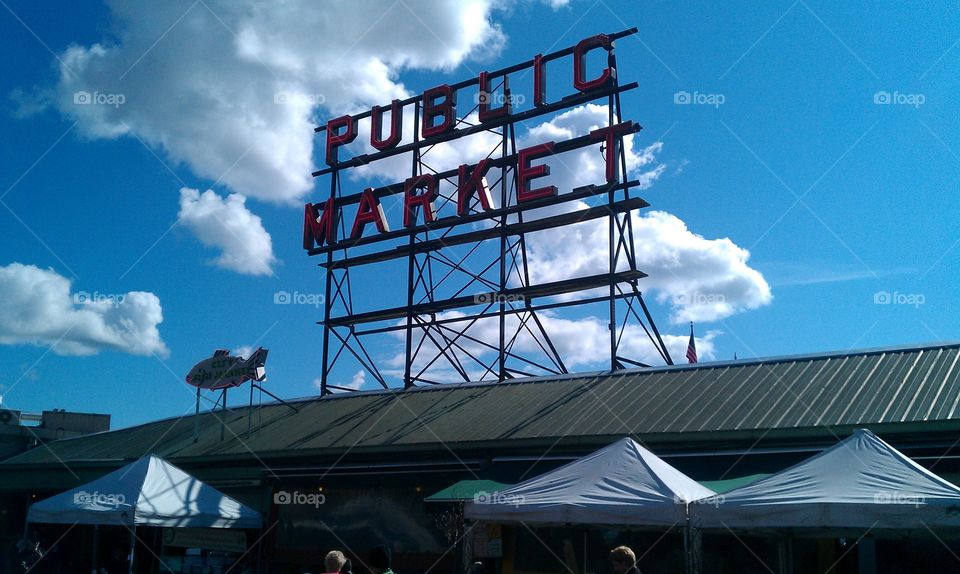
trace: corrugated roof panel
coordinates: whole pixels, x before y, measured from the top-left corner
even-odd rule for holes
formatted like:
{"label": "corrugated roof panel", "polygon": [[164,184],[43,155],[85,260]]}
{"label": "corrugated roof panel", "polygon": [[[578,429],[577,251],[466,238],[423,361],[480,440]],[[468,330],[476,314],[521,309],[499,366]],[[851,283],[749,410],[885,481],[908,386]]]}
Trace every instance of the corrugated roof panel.
{"label": "corrugated roof panel", "polygon": [[851,362],[844,371],[842,380],[837,381],[837,387],[831,390],[830,394],[824,397],[826,404],[819,414],[814,424],[822,424],[822,420],[838,420],[849,404],[854,401],[868,384],[871,375],[882,361],[880,356],[868,356],[860,360]]}
{"label": "corrugated roof panel", "polygon": [[698,369],[686,369],[664,373],[663,377],[647,378],[637,378],[636,382],[628,381],[627,385],[634,386],[638,383],[643,387],[623,397],[622,405],[629,413],[633,413],[636,420],[636,432],[649,432],[650,428],[655,428],[655,419],[677,401],[677,395],[689,387],[691,381],[698,377],[711,377],[713,373],[712,369],[707,373],[697,373]]}
{"label": "corrugated roof panel", "polygon": [[924,354],[926,360],[922,360],[916,372],[917,382],[909,392],[905,393],[899,409],[901,415],[900,422],[905,422],[909,420],[923,420],[918,415],[927,409],[922,407],[925,401],[926,396],[930,389],[936,385],[931,378],[934,371],[943,366],[942,351],[938,349]]}
{"label": "corrugated roof panel", "polygon": [[898,421],[905,415],[904,408],[909,402],[921,382],[935,351],[930,352],[920,352],[912,363],[897,387],[894,395],[890,398],[886,409],[881,415],[882,421]]}
{"label": "corrugated roof panel", "polygon": [[872,393],[871,388],[882,380],[882,368],[885,363],[883,354],[865,357],[859,379],[850,381],[849,392],[841,394],[831,419],[846,424],[855,424],[856,420],[850,417],[851,408],[859,402],[865,396]]}
{"label": "corrugated roof panel", "polygon": [[793,427],[815,426],[820,413],[824,411],[830,397],[826,391],[838,388],[846,379],[846,375],[849,370],[849,362],[852,357],[840,357],[829,360],[822,374],[807,388],[807,392],[798,398],[787,419]]}
{"label": "corrugated roof panel", "polygon": [[248,437],[246,409],[201,414],[198,441],[194,441],[194,417],[190,415],[96,435],[56,441],[17,456],[4,464],[91,460],[129,460],[151,451],[168,458],[243,456],[255,459],[299,453],[321,453],[396,446],[423,446],[439,449],[517,439],[560,441],[565,437],[603,437],[631,434],[649,437],[658,433],[746,431],[844,425],[867,425],[892,421],[957,420],[960,401],[960,344],[915,348],[648,369],[609,374],[480,385],[454,385],[407,391],[371,392],[296,401],[296,414],[280,403],[253,409],[253,433]]}
{"label": "corrugated roof panel", "polygon": [[706,415],[696,429],[701,430],[707,428],[728,428],[728,423],[733,420],[743,420],[748,417],[753,402],[767,390],[762,385],[756,384],[756,379],[763,376],[760,369],[744,369],[740,367],[730,369],[731,379],[735,382],[728,388],[722,388],[725,397],[712,413]]}
{"label": "corrugated roof panel", "polygon": [[877,389],[876,396],[876,401],[871,402],[872,411],[866,411],[865,415],[879,422],[890,420],[887,416],[900,393],[903,386],[909,379],[910,375],[921,353],[891,353],[892,360],[889,372],[890,376],[885,378],[885,384]]}
{"label": "corrugated roof panel", "polygon": [[[680,415],[685,412],[703,398],[704,393],[716,387],[716,381],[718,377],[718,371],[715,367],[699,372],[693,369],[689,378],[682,384],[678,384],[675,391],[670,396],[670,400],[663,403],[660,410],[653,414],[649,428],[660,428],[665,429],[670,428],[675,432],[682,429],[686,421],[679,421]],[[696,407],[702,409],[702,403]],[[724,372],[727,368],[723,368],[720,373]]]}
{"label": "corrugated roof panel", "polygon": [[775,381],[771,386],[780,386],[780,393],[774,397],[774,402],[762,405],[768,414],[764,424],[764,428],[775,428],[790,427],[785,421],[793,415],[797,402],[802,401],[801,408],[810,408],[807,404],[805,396],[815,393],[816,386],[821,377],[828,376],[836,367],[835,362],[829,358],[819,361],[794,363],[798,369],[788,373],[792,382],[788,383],[784,380]]}
{"label": "corrugated roof panel", "polygon": [[[769,393],[753,412],[760,422],[758,427],[767,429],[788,426],[784,422],[798,398],[802,396],[808,386],[815,384],[816,377],[803,378],[805,374],[809,371],[818,375],[828,366],[829,359],[815,363],[794,361],[780,364],[777,370],[767,369],[766,376],[761,383],[777,390],[777,393]],[[738,429],[748,428],[745,421],[737,425]],[[768,398],[773,400],[767,403]]]}
{"label": "corrugated roof panel", "polygon": [[960,402],[960,359],[960,349],[950,349],[954,356],[949,369],[944,376],[944,381],[942,389],[935,398],[934,402],[928,410],[928,420],[946,419],[956,417],[957,402]]}
{"label": "corrugated roof panel", "polygon": [[[850,407],[849,414],[849,420],[878,420],[886,405],[885,397],[893,394],[892,390],[902,378],[903,372],[909,366],[905,363],[909,362],[901,353],[882,353],[880,357],[882,364],[877,370],[869,387],[859,396],[859,400]],[[912,360],[912,356],[907,359]]]}

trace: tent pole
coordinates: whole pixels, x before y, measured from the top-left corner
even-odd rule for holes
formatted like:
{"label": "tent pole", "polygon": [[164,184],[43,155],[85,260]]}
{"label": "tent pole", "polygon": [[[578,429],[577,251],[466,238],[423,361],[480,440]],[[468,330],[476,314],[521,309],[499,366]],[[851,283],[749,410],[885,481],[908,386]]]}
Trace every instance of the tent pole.
{"label": "tent pole", "polygon": [[99,525],[95,524],[93,534],[93,545],[92,566],[92,570],[95,574],[99,572],[98,567],[98,561],[99,557],[98,553],[99,543]]}
{"label": "tent pole", "polygon": [[876,549],[876,542],[874,538],[868,536],[862,538],[857,544],[859,570],[859,574],[876,574],[877,570]]}
{"label": "tent pole", "polygon": [[129,563],[128,574],[133,574],[134,572],[135,546],[136,548],[136,526],[135,523],[131,531],[131,547],[129,557]]}
{"label": "tent pole", "polygon": [[[222,392],[223,404],[222,410],[226,411],[227,399],[227,390],[225,387]],[[224,440],[225,430],[225,422],[221,417],[221,434],[220,438],[221,442]]]}
{"label": "tent pole", "polygon": [[32,506],[32,498],[30,494],[26,494],[26,510],[24,523],[23,538],[25,541],[28,537],[29,533],[29,517],[30,509]]}
{"label": "tent pole", "polygon": [[195,416],[194,423],[194,436],[193,441],[195,444],[198,440],[198,431],[199,433],[198,423],[200,403],[200,388],[198,385],[196,392]]}
{"label": "tent pole", "polygon": [[588,531],[585,526],[583,534],[583,574],[587,573],[588,547]]}
{"label": "tent pole", "polygon": [[247,413],[248,423],[247,436],[249,437],[251,431],[252,415],[252,407],[253,401],[254,387],[252,383],[250,386],[250,395],[248,409]]}
{"label": "tent pole", "polygon": [[692,574],[692,566],[690,556],[691,551],[689,537],[689,509],[687,505],[685,505],[685,512],[684,525],[682,528],[682,537],[684,561],[684,570],[685,574]]}
{"label": "tent pole", "polygon": [[693,528],[691,513],[690,503],[685,503],[685,518],[683,530],[683,541],[685,561],[685,570],[686,574],[701,574],[702,558],[702,544],[700,540],[700,533]]}

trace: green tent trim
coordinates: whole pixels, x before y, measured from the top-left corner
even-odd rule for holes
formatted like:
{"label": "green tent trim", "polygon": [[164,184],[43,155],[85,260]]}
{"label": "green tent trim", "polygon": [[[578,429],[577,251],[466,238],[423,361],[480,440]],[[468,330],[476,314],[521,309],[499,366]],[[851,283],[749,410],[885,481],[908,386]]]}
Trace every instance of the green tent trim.
{"label": "green tent trim", "polygon": [[710,481],[699,481],[703,486],[710,489],[719,494],[723,494],[729,491],[755,482],[770,475],[768,474],[754,474],[741,477],[722,480]]}
{"label": "green tent trim", "polygon": [[448,487],[425,498],[425,502],[460,502],[473,500],[478,493],[485,493],[489,494],[506,488],[512,485],[502,483],[490,480],[462,480]]}

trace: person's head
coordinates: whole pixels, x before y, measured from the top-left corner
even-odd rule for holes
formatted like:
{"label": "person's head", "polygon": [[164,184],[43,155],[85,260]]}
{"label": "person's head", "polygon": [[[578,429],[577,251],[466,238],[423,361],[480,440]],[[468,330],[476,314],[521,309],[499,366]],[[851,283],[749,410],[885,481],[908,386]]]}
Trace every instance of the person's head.
{"label": "person's head", "polygon": [[624,574],[636,565],[636,557],[634,553],[629,547],[623,546],[619,546],[611,551],[609,556],[613,571],[617,574]]}
{"label": "person's head", "polygon": [[486,574],[486,569],[483,563],[478,561],[473,563],[469,569],[467,574]]}
{"label": "person's head", "polygon": [[327,553],[324,559],[325,572],[330,573],[335,573],[339,572],[347,560],[343,552],[336,550]]}
{"label": "person's head", "polygon": [[367,563],[368,567],[376,574],[380,574],[385,571],[391,569],[391,550],[386,546],[382,545],[376,547],[371,550],[368,556]]}

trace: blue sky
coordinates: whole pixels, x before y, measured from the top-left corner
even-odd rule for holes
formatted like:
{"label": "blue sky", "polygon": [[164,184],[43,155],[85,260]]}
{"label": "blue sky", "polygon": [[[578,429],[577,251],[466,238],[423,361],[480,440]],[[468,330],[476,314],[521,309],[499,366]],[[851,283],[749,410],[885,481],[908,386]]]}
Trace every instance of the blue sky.
{"label": "blue sky", "polygon": [[[470,40],[445,18],[468,8],[423,11],[418,25],[434,27],[435,35],[389,38],[358,35],[354,51],[341,51],[330,66],[362,68],[370,54],[381,54],[385,72],[365,68],[359,77],[375,87],[360,90],[337,75],[305,70],[301,86],[324,95],[312,118],[389,101],[391,89],[414,93],[570,45],[587,36],[637,26],[640,33],[617,42],[621,81],[641,84],[622,101],[627,117],[645,126],[633,143],[638,151],[661,142],[643,171],[665,166],[642,196],[710,242],[724,237],[750,254],[745,263],[768,283],[773,299],[753,303],[696,324],[715,359],[793,354],[960,339],[955,280],[960,259],[960,124],[955,112],[960,106],[960,17],[947,2],[917,5],[815,2],[679,3],[572,1],[555,6],[533,1],[481,10],[489,35]],[[319,201],[328,183],[303,191],[311,165],[277,163],[256,148],[245,156],[230,151],[233,132],[192,145],[192,128],[209,121],[204,135],[223,127],[222,117],[276,119],[275,109],[247,116],[248,106],[227,109],[189,98],[204,61],[224,58],[230,88],[221,91],[214,76],[208,93],[236,95],[275,61],[292,58],[315,67],[333,42],[319,30],[304,42],[283,39],[283,17],[259,19],[257,55],[223,56],[250,39],[242,25],[246,8],[222,8],[215,2],[126,8],[65,3],[54,12],[27,2],[6,2],[0,10],[0,30],[8,48],[2,52],[0,127],[5,153],[0,156],[0,266],[10,273],[0,293],[25,298],[0,309],[0,382],[5,406],[33,412],[49,408],[111,413],[116,427],[191,411],[194,396],[182,379],[191,366],[213,350],[262,344],[271,349],[268,386],[281,397],[311,396],[320,369],[321,311],[308,305],[275,305],[276,292],[320,293],[323,275],[301,247],[302,198]],[[103,337],[76,341],[48,301],[15,281],[19,274],[50,271],[70,281],[70,292],[119,296],[133,291],[154,294],[129,316],[145,322],[134,341],[114,343]],[[232,213],[253,214],[273,243],[259,275],[212,263],[224,248],[182,219],[182,187],[248,196]],[[102,91],[127,95],[123,105],[94,118],[65,100],[77,87],[69,75],[102,78],[92,46],[99,43],[127,74]],[[234,129],[277,136],[274,149],[292,140],[323,146],[294,122],[278,127],[267,120]],[[687,322],[669,320],[677,307],[662,299],[652,305],[660,329],[681,338],[687,333]],[[48,319],[49,331],[20,329],[17,310],[30,309],[34,326]],[[392,18],[415,20],[403,4],[383,2]],[[297,65],[265,77],[297,83]],[[152,325],[147,318],[154,302],[162,308],[163,321]],[[675,103],[681,93],[717,105]],[[151,13],[144,24],[130,24],[138,8]],[[281,44],[290,54],[271,53],[271,39]],[[701,259],[686,251],[684,262],[695,267]],[[322,150],[313,150],[312,165],[322,164]]]}

